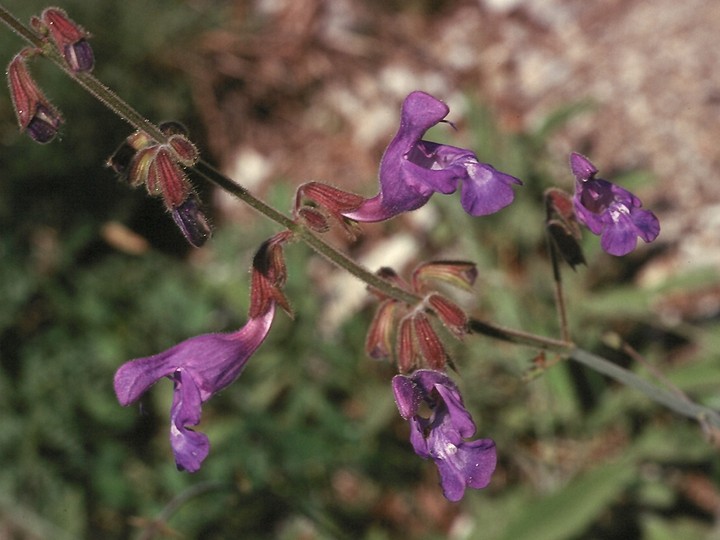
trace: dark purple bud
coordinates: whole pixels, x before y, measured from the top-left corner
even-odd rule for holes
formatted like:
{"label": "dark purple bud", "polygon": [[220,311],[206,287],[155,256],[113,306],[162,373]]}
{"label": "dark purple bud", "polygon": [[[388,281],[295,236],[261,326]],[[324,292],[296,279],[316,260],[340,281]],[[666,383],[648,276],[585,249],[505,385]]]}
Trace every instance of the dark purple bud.
{"label": "dark purple bud", "polygon": [[106,166],[112,168],[114,172],[118,174],[123,180],[128,180],[127,173],[132,161],[138,151],[130,145],[127,141],[124,141],[106,161]]}
{"label": "dark purple bud", "polygon": [[24,49],[12,59],[8,67],[7,72],[9,87],[20,131],[27,131],[31,138],[40,143],[46,143],[52,140],[57,133],[62,122],[62,118],[58,111],[50,104],[32,78],[26,64],[26,58],[34,52],[30,49]]}
{"label": "dark purple bud", "polygon": [[31,138],[37,142],[42,144],[50,142],[58,132],[59,126],[62,120],[56,111],[44,105],[40,104],[37,108],[27,127],[27,131]]}
{"label": "dark purple bud", "polygon": [[200,207],[197,197],[192,193],[184,202],[172,210],[172,217],[186,239],[193,247],[201,247],[211,237],[211,228],[205,216]]}
{"label": "dark purple bud", "polygon": [[73,44],[65,46],[64,52],[64,56],[73,71],[78,72],[88,72],[92,70],[94,66],[94,57],[93,50],[85,38]]}
{"label": "dark purple bud", "polygon": [[78,25],[71,20],[63,10],[56,8],[46,8],[41,15],[41,20],[48,28],[51,38],[71,69],[76,72],[82,72],[91,71],[94,66],[94,57],[92,49],[87,41],[89,34]]}

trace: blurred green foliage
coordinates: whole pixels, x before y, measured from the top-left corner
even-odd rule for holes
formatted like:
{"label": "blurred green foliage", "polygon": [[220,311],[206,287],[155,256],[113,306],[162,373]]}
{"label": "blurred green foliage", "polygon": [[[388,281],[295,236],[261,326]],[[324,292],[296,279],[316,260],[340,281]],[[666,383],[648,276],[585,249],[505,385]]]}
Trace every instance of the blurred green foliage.
{"label": "blurred green foliage", "polygon": [[[389,386],[393,368],[364,359],[363,344],[371,310],[359,314],[322,340],[316,327],[323,300],[308,290],[307,266],[312,255],[299,245],[288,248],[288,293],[298,316],[292,321],[280,314],[266,345],[255,355],[240,380],[205,405],[201,429],[211,437],[212,453],[197,475],[176,472],[167,438],[171,382],[159,382],[138,407],[120,408],[111,387],[113,372],[124,360],[154,353],[195,334],[239,328],[247,312],[248,268],[253,248],[275,230],[267,224],[221,226],[204,256],[192,258],[160,205],[120,184],[100,165],[129,129],[48,66],[39,62],[35,74],[69,121],[61,142],[41,147],[18,134],[8,99],[0,100],[0,220],[3,232],[0,242],[0,416],[0,525],[10,538],[170,538],[172,529],[187,538],[364,538],[370,540],[397,538],[571,539],[576,538],[704,538],[712,534],[713,514],[695,495],[718,479],[718,454],[695,425],[657,408],[629,389],[618,388],[597,375],[571,365],[559,365],[534,382],[523,382],[522,372],[531,365],[533,351],[472,336],[453,349],[466,402],[477,421],[480,435],[496,439],[501,463],[491,487],[453,506],[442,499],[434,466],[415,457],[407,440],[407,426],[397,416]],[[557,335],[550,267],[544,249],[542,191],[553,184],[571,189],[569,174],[557,179],[546,144],[558,125],[589,110],[585,103],[560,111],[531,134],[501,133],[489,112],[473,101],[466,131],[481,157],[526,180],[515,205],[495,216],[475,221],[459,211],[455,197],[435,197],[442,219],[426,240],[426,256],[451,255],[477,261],[480,273],[476,297],[467,301],[474,314],[510,326],[550,336]],[[573,333],[580,344],[628,366],[631,360],[605,344],[606,330],[621,335],[695,399],[718,407],[718,320],[703,320],[666,327],[652,313],[656,301],[673,294],[689,294],[716,280],[714,273],[683,276],[654,289],[631,284],[642,254],[621,261],[600,253],[597,238],[584,235],[589,266],[564,275]],[[175,118],[198,130],[187,85],[163,60],[164,47],[220,22],[230,2],[88,2],[68,0],[63,6],[95,34],[93,45],[100,59],[96,74],[137,107],[160,119]],[[102,224],[118,220],[149,240],[153,248],[138,256],[114,250],[100,235]],[[8,32],[0,32],[0,48],[9,58],[20,42]],[[14,7],[23,18],[40,11],[45,3],[27,0]],[[287,192],[280,186],[269,197],[285,202]]]}

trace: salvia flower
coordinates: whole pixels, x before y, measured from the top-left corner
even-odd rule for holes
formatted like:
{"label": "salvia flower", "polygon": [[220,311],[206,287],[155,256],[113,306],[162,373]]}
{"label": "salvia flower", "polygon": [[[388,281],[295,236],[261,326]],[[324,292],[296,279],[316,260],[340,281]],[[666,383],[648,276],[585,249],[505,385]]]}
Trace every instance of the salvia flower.
{"label": "salvia flower", "polygon": [[480,162],[475,154],[469,150],[422,140],[426,131],[443,120],[449,111],[446,104],[426,93],[416,91],[407,96],[402,105],[400,128],[386,150],[379,169],[380,192],[376,196],[366,200],[356,209],[342,214],[355,221],[370,222],[386,220],[401,213],[421,208],[435,192],[449,194],[455,192],[460,184],[462,206],[467,213],[474,216],[488,215],[498,211],[511,203],[514,197],[512,184],[522,184],[517,178],[498,171],[488,164]]}
{"label": "salvia flower", "polygon": [[603,179],[596,178],[597,169],[587,158],[577,153],[571,153],[570,166],[576,180],[573,201],[578,220],[585,225],[595,234],[601,236],[601,246],[607,253],[618,256],[626,255],[636,247],[638,237],[647,242],[654,241],[660,231],[659,221],[652,212],[641,208],[642,202],[635,195],[621,187]]}
{"label": "salvia flower", "polygon": [[242,372],[249,358],[263,342],[269,331],[274,317],[276,305],[274,298],[282,295],[271,291],[282,283],[282,278],[276,275],[282,273],[284,265],[279,247],[287,238],[281,235],[264,243],[254,258],[252,275],[251,302],[248,322],[240,330],[230,333],[205,334],[188,339],[159,354],[129,361],[119,368],[114,379],[115,392],[121,405],[126,406],[136,401],[161,378],[168,377],[174,382],[174,395],[171,410],[170,440],[178,469],[193,472],[197,471],[208,454],[210,446],[207,436],[189,428],[200,423],[202,404],[215,394],[231,384]]}
{"label": "salvia flower", "polygon": [[76,72],[90,72],[94,66],[94,55],[92,49],[87,40],[89,34],[78,25],[71,20],[63,10],[54,7],[45,9],[42,13],[40,19],[48,30],[51,37],[57,48],[71,69]]}
{"label": "salvia flower", "polygon": [[256,253],[253,260],[251,293],[248,321],[240,330],[230,333],[205,334],[188,339],[159,354],[129,361],[119,368],[114,379],[115,392],[121,405],[126,406],[136,401],[161,378],[168,377],[174,382],[174,393],[170,416],[170,440],[178,469],[196,472],[208,454],[210,446],[207,436],[189,428],[200,423],[202,404],[234,381],[242,372],[248,360],[264,341],[271,327],[277,305],[290,310],[280,288],[285,284],[286,274],[282,246],[291,236],[285,230],[263,243]]}
{"label": "salvia flower", "polygon": [[[466,488],[480,489],[487,486],[496,466],[496,450],[494,441],[490,439],[465,440],[475,435],[476,428],[471,416],[465,408],[458,388],[446,374],[434,370],[420,369],[409,375],[396,375],[392,382],[396,403],[401,416],[410,423],[410,441],[416,454],[424,459],[432,458],[438,468],[444,495],[449,501],[459,501],[463,496]],[[429,409],[429,417],[421,414]]]}
{"label": "salvia flower", "polygon": [[115,392],[121,405],[126,406],[136,401],[153,385],[164,376],[174,381],[174,394],[171,412],[170,440],[178,469],[193,472],[197,471],[208,454],[210,445],[207,435],[188,428],[200,423],[202,404],[215,394],[229,385],[240,375],[250,357],[262,343],[269,331],[274,315],[274,303],[263,315],[250,319],[245,326],[236,332],[223,334],[205,334],[188,339],[159,354],[130,361],[119,368],[114,379]]}
{"label": "salvia flower", "polygon": [[24,49],[14,57],[8,66],[7,73],[10,92],[20,131],[26,131],[31,138],[39,143],[48,143],[57,135],[59,127],[63,120],[59,112],[51,105],[30,75],[26,62],[26,57],[34,53],[29,49]]}

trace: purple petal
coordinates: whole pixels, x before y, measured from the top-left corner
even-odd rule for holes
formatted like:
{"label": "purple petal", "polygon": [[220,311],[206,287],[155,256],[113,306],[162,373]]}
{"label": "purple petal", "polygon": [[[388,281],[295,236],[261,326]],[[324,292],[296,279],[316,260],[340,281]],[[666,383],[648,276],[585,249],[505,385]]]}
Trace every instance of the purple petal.
{"label": "purple petal", "polygon": [[38,104],[35,112],[26,128],[30,137],[37,142],[43,144],[50,142],[55,137],[58,132],[62,119],[58,113],[48,106],[42,104]]}
{"label": "purple petal", "polygon": [[598,171],[588,158],[580,154],[573,152],[570,157],[570,166],[573,174],[578,181],[586,181],[593,177]]}
{"label": "purple petal", "polygon": [[210,238],[212,231],[207,219],[201,209],[197,197],[192,193],[182,204],[172,210],[171,214],[174,221],[189,244],[196,248],[202,246]]}
{"label": "purple petal", "polygon": [[487,486],[496,467],[497,458],[495,444],[491,439],[480,439],[475,441],[461,443],[457,445],[447,442],[443,444],[434,441],[428,444],[434,448],[433,457],[439,472],[444,496],[451,501],[459,501],[463,497],[466,487],[481,489]]}
{"label": "purple petal", "polygon": [[76,72],[88,72],[92,70],[94,66],[94,56],[93,51],[89,43],[84,38],[76,42],[65,46],[63,54],[71,69]]}
{"label": "purple petal", "polygon": [[416,384],[424,396],[429,396],[436,387],[437,385],[448,386],[452,388],[457,388],[452,380],[445,373],[430,369],[417,369],[410,377]]}
{"label": "purple petal", "polygon": [[475,216],[482,216],[494,213],[511,204],[514,199],[514,193],[510,184],[521,184],[520,180],[510,175],[498,171],[488,164],[481,163],[476,160],[466,160],[465,165],[467,176],[461,186],[461,202],[464,209],[468,214]]}
{"label": "purple petal", "polygon": [[423,398],[416,385],[411,378],[403,375],[395,375],[392,380],[392,386],[397,407],[402,417],[407,420],[417,414],[419,406],[422,402]]}
{"label": "purple petal", "polygon": [[448,106],[444,103],[431,95],[421,91],[414,91],[407,96],[403,103],[401,113],[401,123],[400,128],[395,138],[387,150],[389,150],[397,140],[399,146],[405,145],[409,146],[420,139],[429,128],[435,125],[445,118],[449,112]]}
{"label": "purple petal", "polygon": [[602,233],[601,238],[601,247],[606,253],[617,256],[623,256],[631,252],[637,246],[637,235],[635,229],[627,226],[624,219],[623,222],[606,227]]}
{"label": "purple petal", "polygon": [[162,353],[155,355],[126,362],[117,371],[114,378],[114,388],[119,402],[122,406],[126,406],[137,400],[149,388],[162,377],[169,376],[177,369],[174,357],[176,352],[187,342],[183,342]]}
{"label": "purple petal", "polygon": [[195,426],[200,422],[202,401],[199,390],[191,376],[179,370],[174,377],[175,385],[173,401],[171,412],[170,440],[178,469],[196,472],[200,467],[202,462],[208,455],[210,446],[207,436],[187,428],[187,426]]}
{"label": "purple petal", "polygon": [[207,341],[204,353],[200,356],[195,356],[191,364],[191,372],[198,373],[197,379],[202,399],[205,402],[211,395],[231,384],[241,373],[249,359],[260,346],[269,332],[275,311],[275,303],[272,302],[267,312],[259,317],[249,319],[245,326],[237,332],[226,334],[210,334],[214,339]]}
{"label": "purple petal", "polygon": [[632,219],[636,229],[638,236],[646,242],[651,242],[656,239],[660,232],[660,226],[658,218],[651,211],[639,209],[635,209],[631,214]]}
{"label": "purple petal", "polygon": [[468,150],[422,140],[413,146],[406,156],[406,160],[402,164],[403,176],[408,184],[415,186],[419,189],[423,189],[431,194],[435,192],[446,194],[455,193],[458,182],[468,176],[462,162],[467,159],[474,159],[475,155]]}
{"label": "purple petal", "polygon": [[230,384],[241,372],[250,357],[260,345],[268,333],[274,314],[274,305],[261,317],[250,319],[243,328],[236,332],[225,334],[205,334],[188,339],[159,354],[130,361],[119,368],[115,375],[114,386],[119,401],[124,407],[136,400],[151,386],[162,377],[169,376],[179,369],[190,372],[198,385],[202,401],[206,400],[214,393]]}
{"label": "purple petal", "polygon": [[383,221],[404,212],[415,210],[425,205],[433,193],[433,189],[426,184],[422,177],[422,168],[412,165],[408,157],[427,129],[436,124],[448,114],[448,108],[444,103],[423,92],[413,92],[403,101],[400,128],[388,146],[382,158],[379,171],[380,192],[374,197],[367,200],[357,209],[343,215],[356,221],[369,222]]}
{"label": "purple petal", "polygon": [[425,432],[427,425],[427,421],[424,420],[417,417],[413,417],[409,419],[410,429],[410,441],[414,451],[417,455],[423,459],[427,459],[431,457],[430,449],[428,447],[428,443]]}
{"label": "purple petal", "polygon": [[646,242],[652,241],[659,235],[659,222],[652,212],[635,208],[628,211],[623,207],[623,211],[615,210],[612,223],[606,226],[601,237],[601,245],[604,250],[611,255],[622,256],[631,252],[636,246],[638,236]]}
{"label": "purple petal", "polygon": [[447,418],[442,420],[446,428],[450,428],[457,433],[460,438],[467,438],[472,437],[475,433],[476,427],[469,412],[465,408],[459,391],[453,382],[452,386],[446,385],[436,385],[435,389],[444,401]]}

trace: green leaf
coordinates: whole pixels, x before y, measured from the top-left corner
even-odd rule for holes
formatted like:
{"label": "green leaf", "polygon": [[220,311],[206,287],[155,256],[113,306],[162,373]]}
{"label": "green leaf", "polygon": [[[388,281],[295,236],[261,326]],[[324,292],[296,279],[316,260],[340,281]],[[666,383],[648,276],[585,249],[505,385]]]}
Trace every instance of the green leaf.
{"label": "green leaf", "polygon": [[510,522],[503,537],[508,540],[561,540],[579,534],[615,500],[634,477],[634,465],[626,460],[620,462],[604,464],[577,478],[557,492],[544,498],[526,501],[523,512]]}

